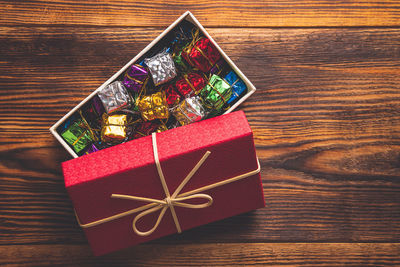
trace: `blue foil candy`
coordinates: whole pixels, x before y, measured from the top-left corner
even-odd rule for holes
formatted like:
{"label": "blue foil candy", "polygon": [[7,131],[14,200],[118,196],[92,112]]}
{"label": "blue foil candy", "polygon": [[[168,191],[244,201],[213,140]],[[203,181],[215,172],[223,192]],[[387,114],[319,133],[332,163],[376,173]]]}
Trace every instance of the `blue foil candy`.
{"label": "blue foil candy", "polygon": [[238,77],[234,71],[231,71],[223,78],[231,85],[232,89],[232,95],[228,101],[227,100],[227,104],[230,104],[235,101],[246,91],[247,91],[247,88],[244,82]]}

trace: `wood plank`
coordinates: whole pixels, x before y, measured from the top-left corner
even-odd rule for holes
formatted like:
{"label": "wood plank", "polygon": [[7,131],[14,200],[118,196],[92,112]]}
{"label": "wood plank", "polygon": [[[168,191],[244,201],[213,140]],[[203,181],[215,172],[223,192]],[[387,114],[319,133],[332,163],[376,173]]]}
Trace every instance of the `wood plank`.
{"label": "wood plank", "polygon": [[[257,151],[262,163],[262,176],[267,205],[265,209],[232,218],[157,241],[153,244],[232,242],[398,242],[400,235],[400,162],[400,74],[399,29],[249,29],[245,31],[235,28],[222,29],[210,29],[210,33],[257,87],[258,91],[242,106],[254,131]],[[50,126],[76,104],[128,61],[159,33],[160,29],[148,28],[0,27],[0,189],[0,207],[2,216],[0,226],[0,245],[41,243],[54,244],[81,244],[86,242],[74,219],[71,205],[64,188],[59,164],[70,157],[47,131]]]}
{"label": "wood plank", "polygon": [[184,0],[166,1],[134,1],[122,0],[117,2],[104,0],[100,1],[78,1],[68,0],[46,1],[36,0],[38,1],[1,1],[0,8],[0,25],[74,25],[119,26],[153,26],[166,27],[180,15],[187,10],[191,10],[206,27],[309,27],[322,26],[326,27],[361,26],[400,26],[399,10],[400,2],[391,0],[375,1],[364,0],[360,1],[320,1],[316,0],[286,1],[251,1],[231,0],[209,1],[205,0],[189,1]]}
{"label": "wood plank", "polygon": [[123,251],[100,257],[93,257],[87,246],[79,245],[0,246],[0,252],[4,257],[0,257],[0,264],[8,266],[66,266],[137,266],[164,266],[171,263],[175,266],[225,266],[242,265],[296,266],[398,266],[400,262],[399,256],[400,252],[400,244],[386,243],[381,244],[361,243],[352,243],[348,244],[338,243],[312,243],[308,244],[300,243],[276,243],[268,244],[260,243],[248,244],[235,243],[231,244],[212,244],[206,245],[202,244],[176,245],[142,245],[127,249]]}

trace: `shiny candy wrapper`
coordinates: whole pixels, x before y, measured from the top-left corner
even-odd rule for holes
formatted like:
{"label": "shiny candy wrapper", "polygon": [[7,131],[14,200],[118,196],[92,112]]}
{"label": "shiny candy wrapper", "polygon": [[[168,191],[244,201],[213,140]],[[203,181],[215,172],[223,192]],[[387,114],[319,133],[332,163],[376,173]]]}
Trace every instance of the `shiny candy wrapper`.
{"label": "shiny candy wrapper", "polygon": [[208,38],[203,37],[196,41],[194,45],[190,45],[184,48],[182,55],[189,64],[194,67],[204,72],[208,72],[215,64],[221,57],[221,55],[217,49]]}
{"label": "shiny candy wrapper", "polygon": [[169,116],[168,106],[167,105],[165,91],[160,91],[162,92],[158,92],[151,95],[142,96],[138,99],[137,100],[137,105],[143,119],[143,120],[147,121],[157,119],[167,119]]}
{"label": "shiny candy wrapper", "polygon": [[203,88],[206,84],[206,82],[205,78],[201,75],[195,72],[191,72],[191,73],[181,75],[184,76],[176,82],[176,87],[178,92],[182,95],[186,97],[197,95]]}
{"label": "shiny candy wrapper", "polygon": [[119,81],[116,81],[112,83],[101,89],[97,94],[102,102],[105,109],[108,114],[120,110],[124,108],[129,108],[131,104],[131,100],[126,88],[124,87],[123,83]]}
{"label": "shiny candy wrapper", "polygon": [[179,48],[180,46],[180,48],[191,42],[193,38],[192,33],[194,26],[194,25],[187,21],[184,21],[175,29],[174,34],[174,38],[172,42],[173,45]]}
{"label": "shiny candy wrapper", "polygon": [[103,117],[101,133],[101,140],[106,143],[110,143],[115,144],[121,143],[127,140],[127,115],[123,114],[118,114],[110,115],[104,114]]}
{"label": "shiny candy wrapper", "polygon": [[103,113],[105,112],[104,107],[100,99],[96,94],[91,100],[82,107],[82,113],[89,125],[94,128],[99,128],[101,124],[101,118]]}
{"label": "shiny candy wrapper", "polygon": [[161,91],[163,91],[165,92],[167,105],[170,107],[174,106],[178,103],[180,102],[180,98],[181,98],[177,91],[176,91],[174,86],[171,84],[167,84],[163,86],[162,85]]}
{"label": "shiny candy wrapper", "polygon": [[158,133],[163,132],[168,130],[167,126],[165,124],[161,124],[156,130],[157,131],[154,131]]}
{"label": "shiny candy wrapper", "polygon": [[70,127],[79,117],[79,115],[75,114],[72,115],[57,128],[57,131],[60,135]]}
{"label": "shiny candy wrapper", "polygon": [[148,68],[152,77],[154,84],[157,86],[164,83],[169,81],[174,78],[177,74],[173,59],[171,55],[164,50],[164,51],[150,58],[146,58],[144,61]]}
{"label": "shiny candy wrapper", "polygon": [[210,70],[209,73],[211,74],[215,74],[219,76],[221,76],[221,74],[227,66],[226,62],[221,58],[222,59],[218,60]]}
{"label": "shiny candy wrapper", "polygon": [[122,113],[126,112],[131,113],[135,113],[139,114],[139,110],[136,104],[138,98],[141,93],[132,92],[131,94],[130,92],[131,99],[131,103],[130,107],[122,109],[121,111]]}
{"label": "shiny candy wrapper", "polygon": [[178,50],[180,51],[175,51],[172,55],[174,62],[175,65],[178,70],[182,72],[187,72],[190,68],[188,64],[184,58],[183,58],[182,54],[182,50]]}
{"label": "shiny candy wrapper", "polygon": [[208,83],[202,90],[200,93],[200,95],[204,101],[204,106],[209,109],[214,110],[220,110],[227,102],[230,98],[232,94],[231,86],[225,81],[220,77],[214,74],[211,77]]}
{"label": "shiny candy wrapper", "polygon": [[76,153],[80,153],[82,151],[89,145],[92,143],[93,139],[89,130],[88,131],[88,127],[82,119],[78,119],[69,125],[69,126],[66,130],[61,133],[61,135],[66,142],[71,145],[71,146]]}
{"label": "shiny candy wrapper", "polygon": [[148,76],[148,72],[146,68],[140,65],[134,64],[133,65],[129,67],[129,68],[125,74],[123,79],[123,83],[125,87],[133,92],[138,93],[145,84],[147,82]]}
{"label": "shiny candy wrapper", "polygon": [[227,104],[230,104],[237,100],[241,95],[247,91],[247,88],[244,82],[238,77],[234,71],[230,71],[224,78],[224,80],[228,82],[231,86],[232,90],[232,95],[227,102]]}
{"label": "shiny candy wrapper", "polygon": [[176,119],[181,125],[185,125],[198,121],[202,120],[206,115],[206,112],[203,106],[202,106],[200,98],[197,96],[192,96],[194,97],[186,98],[180,103],[172,109],[172,113]]}
{"label": "shiny candy wrapper", "polygon": [[86,149],[85,154],[89,154],[99,151],[99,150],[96,146],[95,144],[91,144],[87,150]]}
{"label": "shiny candy wrapper", "polygon": [[131,138],[134,139],[136,139],[142,137],[147,136],[156,131],[160,127],[160,123],[157,122],[159,121],[147,121],[139,123],[138,123],[135,128],[135,129]]}

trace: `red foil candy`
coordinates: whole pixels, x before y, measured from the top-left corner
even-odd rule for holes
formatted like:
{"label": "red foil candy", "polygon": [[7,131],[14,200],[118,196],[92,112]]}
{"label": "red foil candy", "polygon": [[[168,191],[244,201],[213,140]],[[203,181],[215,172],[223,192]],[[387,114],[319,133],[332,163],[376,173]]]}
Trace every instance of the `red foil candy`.
{"label": "red foil candy", "polygon": [[190,72],[192,73],[184,74],[183,77],[176,82],[176,87],[178,91],[182,96],[186,97],[195,95],[203,89],[206,84],[205,78],[201,75],[195,72]]}
{"label": "red foil candy", "polygon": [[131,139],[136,139],[141,137],[150,135],[153,131],[154,133],[160,125],[161,124],[157,123],[151,121],[147,121],[145,122],[139,123],[136,127],[132,136]]}
{"label": "red foil candy", "polygon": [[168,85],[164,85],[161,89],[163,91],[165,91],[166,97],[166,101],[168,106],[171,107],[175,105],[180,102],[180,96],[177,92],[172,84],[166,84]]}
{"label": "red foil candy", "polygon": [[194,67],[195,67],[203,72],[208,72],[221,57],[220,53],[217,49],[208,38],[202,36],[192,47],[190,46],[183,50],[182,55],[187,62]]}

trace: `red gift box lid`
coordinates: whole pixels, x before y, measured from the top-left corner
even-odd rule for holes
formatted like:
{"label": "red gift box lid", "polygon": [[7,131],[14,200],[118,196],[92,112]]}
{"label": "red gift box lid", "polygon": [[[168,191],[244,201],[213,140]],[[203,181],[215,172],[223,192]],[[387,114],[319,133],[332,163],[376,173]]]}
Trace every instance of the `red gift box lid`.
{"label": "red gift box lid", "polygon": [[[77,216],[82,224],[86,224],[134,209],[147,204],[142,202],[111,198],[111,194],[122,194],[164,200],[165,195],[155,163],[151,136],[146,136],[62,163],[66,187],[74,205]],[[259,167],[255,152],[252,132],[245,116],[241,110],[163,132],[156,135],[159,160],[164,174],[167,187],[172,194],[191,170],[207,151],[211,151],[210,155],[184,187],[182,193],[220,182],[232,177],[257,170]],[[214,202],[211,208],[189,211],[185,208],[175,207],[183,230],[218,219],[260,207],[265,205],[259,174],[255,175],[250,189],[237,187],[246,183],[233,182],[230,191],[219,188],[213,196],[218,199],[218,203]],[[153,239],[166,234],[176,232],[174,224],[167,212],[166,217],[152,237],[142,237],[134,236],[129,225],[134,214],[120,220],[126,220],[128,229],[122,230],[104,230],[90,233],[90,228],[84,229],[96,255],[100,254],[132,244],[138,243]],[[239,202],[232,201],[237,206],[231,207],[226,203],[233,194],[237,194],[244,199]],[[154,218],[145,218],[141,226],[148,229],[148,225],[152,226]],[[111,241],[105,241],[108,237],[120,245],[113,245]],[[118,237],[118,231],[124,231],[128,233]],[[111,228],[114,222],[106,222],[106,226]],[[228,205],[227,208],[218,205]],[[221,212],[221,207],[227,211]],[[181,214],[191,214],[185,217]]]}

